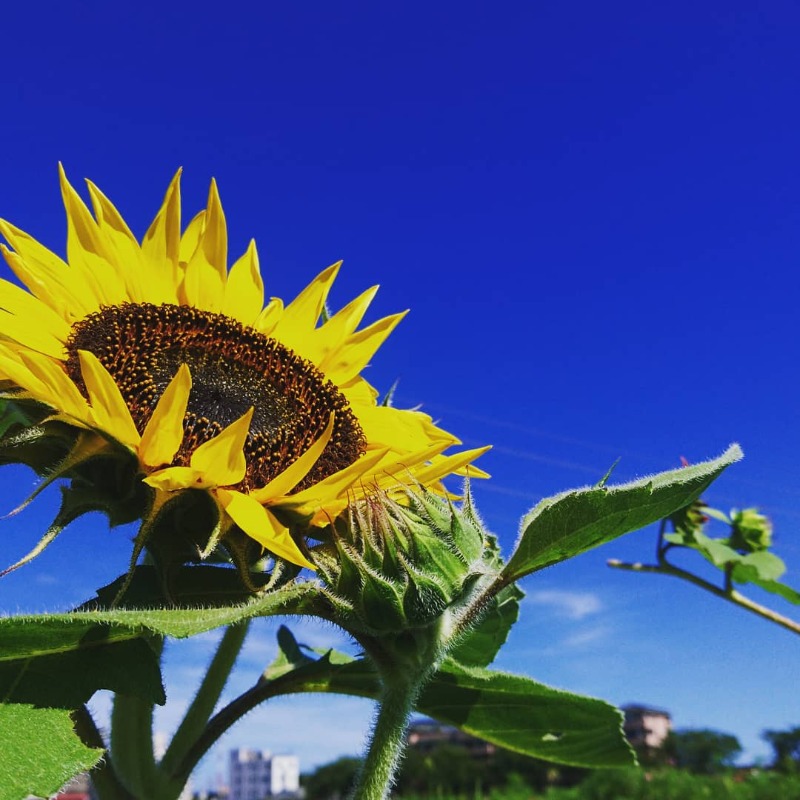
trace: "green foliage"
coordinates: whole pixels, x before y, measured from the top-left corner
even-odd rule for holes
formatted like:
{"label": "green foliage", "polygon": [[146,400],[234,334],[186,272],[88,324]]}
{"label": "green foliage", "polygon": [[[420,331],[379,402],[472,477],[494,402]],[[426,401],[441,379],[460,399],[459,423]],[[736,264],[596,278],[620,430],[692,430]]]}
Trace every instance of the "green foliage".
{"label": "green foliage", "polygon": [[340,800],[349,796],[352,792],[361,763],[361,759],[350,757],[344,757],[320,767],[310,774],[302,776],[302,784],[305,791],[307,800]]}
{"label": "green foliage", "polygon": [[655,476],[612,487],[601,486],[572,491],[543,500],[523,518],[519,542],[503,573],[508,581],[515,581],[528,574],[577,555],[585,551],[666,517],[695,500],[724,469],[743,456],[738,445],[733,445],[719,458],[692,466],[660,473]]}
{"label": "green foliage", "polygon": [[[199,732],[208,746],[254,704],[276,696],[305,692],[336,692],[381,700],[388,681],[379,654],[389,661],[430,637],[437,647],[419,648],[422,685],[414,705],[420,712],[517,753],[579,767],[630,765],[633,755],[622,733],[620,712],[604,702],[552,689],[527,678],[487,669],[517,618],[521,592],[514,584],[518,578],[649,523],[691,501],[741,453],[735,446],[717,460],[617,487],[580,490],[543,501],[525,518],[518,548],[504,567],[495,539],[485,531],[469,502],[460,510],[424,491],[387,515],[384,507],[361,521],[358,542],[331,539],[314,549],[328,586],[292,580],[294,573],[248,574],[248,584],[237,586],[230,567],[180,567],[161,572],[138,566],[131,575],[103,588],[77,612],[1,618],[0,713],[31,720],[44,704],[68,713],[101,688],[110,688],[138,708],[145,723],[150,718],[153,703],[163,702],[156,644],[164,637],[186,637],[260,616],[308,614],[334,622],[355,636],[368,654],[360,659],[332,651],[316,652],[300,646],[285,628],[279,634],[280,654],[253,689],[208,723],[208,731]],[[74,735],[30,738],[23,744],[30,756],[50,765],[63,763],[38,789],[41,795],[53,791],[95,754]],[[83,461],[66,494],[75,511],[112,502],[120,479],[98,458]],[[122,510],[106,509],[112,523],[127,517],[142,498],[124,493]],[[180,747],[183,754],[195,751],[194,727]],[[151,764],[153,781],[167,780],[165,798],[175,786]],[[149,747],[147,724],[136,734],[142,747]],[[472,780],[464,763],[459,786]],[[125,585],[124,607],[112,607]],[[394,650],[385,645],[390,634],[396,641]]]}
{"label": "green foliage", "polygon": [[0,694],[3,704],[16,703],[29,703],[41,707],[73,709],[84,703],[100,688],[138,696],[151,703],[164,704],[165,698],[157,655],[144,639],[108,643],[105,639],[106,628],[98,626],[87,632],[76,649],[63,652],[13,658],[9,658],[6,651],[0,659]]}
{"label": "green foliage", "polygon": [[[0,741],[2,745],[2,764],[0,768],[0,798],[15,800],[31,795],[48,797],[60,788],[70,777],[95,765],[102,756],[102,750],[85,746],[74,733],[70,712],[59,708],[41,708],[28,704],[0,704]],[[32,744],[43,740],[47,740],[47,746],[37,747]]]}
{"label": "green foliage", "polygon": [[475,627],[469,629],[450,652],[450,659],[465,665],[481,667],[489,666],[505,642],[511,628],[518,618],[519,612],[519,602],[524,596],[524,592],[515,584],[510,584],[493,596],[484,610],[479,622]]}
{"label": "green foliage", "polygon": [[[476,667],[467,667],[447,659],[422,690],[415,707],[419,712],[500,746],[527,755],[576,766],[620,765],[632,762],[631,751],[621,731],[622,716],[616,709],[602,701],[549,688],[528,678]],[[379,697],[380,685],[376,670],[368,660],[353,658],[329,649],[315,659],[309,654],[319,652],[299,646],[285,627],[279,639],[281,653],[263,676],[265,697],[304,691],[341,693],[374,698]]]}
{"label": "green foliage", "polygon": [[741,745],[735,736],[708,729],[672,731],[664,744],[664,749],[673,756],[677,765],[695,774],[708,775],[720,773],[732,765],[735,759],[741,751]]}
{"label": "green foliage", "polygon": [[551,761],[578,766],[612,766],[632,763],[632,752],[621,731],[622,715],[612,706],[602,701],[550,688],[525,677],[474,667],[466,667],[447,660],[422,693],[416,708],[427,715],[510,750]]}
{"label": "green foliage", "polygon": [[670,769],[651,771],[630,768],[615,770],[597,770],[577,787],[570,789],[550,789],[544,796],[544,800],[789,800],[800,800],[800,779],[773,773],[755,772],[751,774],[712,776],[698,776],[682,770]]}
{"label": "green foliage", "polygon": [[470,796],[478,796],[492,790],[505,791],[521,790],[524,797],[529,797],[531,788],[541,791],[545,788],[554,769],[553,764],[498,748],[494,753],[476,756],[463,746],[452,744],[442,744],[428,751],[422,751],[413,747],[409,748],[398,775],[395,793],[403,796],[416,795],[428,797],[455,794]]}
{"label": "green foliage", "polygon": [[782,731],[772,730],[763,731],[762,737],[769,742],[773,749],[773,767],[783,773],[796,774],[800,773],[800,726]]}

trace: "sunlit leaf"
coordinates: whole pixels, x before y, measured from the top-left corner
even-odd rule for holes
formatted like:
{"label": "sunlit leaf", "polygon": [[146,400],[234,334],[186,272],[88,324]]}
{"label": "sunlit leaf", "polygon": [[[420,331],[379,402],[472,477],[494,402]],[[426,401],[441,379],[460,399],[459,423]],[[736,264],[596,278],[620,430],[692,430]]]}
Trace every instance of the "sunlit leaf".
{"label": "sunlit leaf", "polygon": [[[425,687],[416,705],[419,712],[501,746],[525,754],[561,763],[589,767],[633,764],[633,755],[622,732],[622,714],[603,701],[553,689],[528,678],[459,664],[448,659]],[[318,659],[311,658],[309,649],[300,647],[285,627],[282,634],[281,653],[265,674],[265,697],[302,692],[340,693],[376,699],[380,692],[380,682],[371,662],[328,650]]]}
{"label": "sunlit leaf", "polygon": [[696,499],[724,469],[742,457],[741,448],[733,444],[723,455],[716,459],[690,466],[664,472],[642,479],[613,487],[590,487],[560,494],[542,501],[523,518],[518,544],[503,573],[507,582],[515,581],[528,574],[577,555],[626,533],[636,530],[668,516]]}
{"label": "sunlit leaf", "polygon": [[73,776],[94,766],[103,754],[103,750],[86,747],[74,732],[70,711],[58,708],[40,708],[27,704],[1,704],[0,709],[0,741],[2,745],[2,765],[0,769],[0,797],[14,800],[30,796],[50,797]]}

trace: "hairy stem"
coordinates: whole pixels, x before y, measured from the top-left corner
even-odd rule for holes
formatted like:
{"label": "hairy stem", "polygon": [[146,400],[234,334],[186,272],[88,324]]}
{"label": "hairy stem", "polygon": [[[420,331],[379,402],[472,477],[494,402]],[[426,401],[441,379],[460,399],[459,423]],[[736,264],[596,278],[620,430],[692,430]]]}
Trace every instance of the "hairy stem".
{"label": "hairy stem", "polygon": [[405,745],[405,733],[408,719],[416,701],[423,681],[414,676],[406,678],[396,674],[384,677],[384,687],[368,749],[352,796],[353,800],[383,800],[389,796]]}
{"label": "hairy stem", "polygon": [[732,588],[722,588],[690,572],[671,565],[667,563],[660,565],[649,565],[623,562],[616,559],[612,559],[607,562],[610,567],[629,571],[667,575],[687,581],[715,595],[778,625],[796,634],[800,634],[800,624],[748,598]]}
{"label": "hairy stem", "polygon": [[161,770],[171,776],[198,739],[209,720],[222,692],[248,633],[250,620],[244,622],[228,626],[218,646],[208,670],[193,700],[173,738],[160,764]]}
{"label": "hairy stem", "polygon": [[[112,763],[106,752],[98,763],[91,771],[91,777],[96,791],[100,800],[135,800],[134,796],[130,793],[120,781],[114,770]],[[106,744],[92,716],[87,707],[83,705],[74,711],[72,715],[76,733],[85,745],[93,748],[106,749]]]}

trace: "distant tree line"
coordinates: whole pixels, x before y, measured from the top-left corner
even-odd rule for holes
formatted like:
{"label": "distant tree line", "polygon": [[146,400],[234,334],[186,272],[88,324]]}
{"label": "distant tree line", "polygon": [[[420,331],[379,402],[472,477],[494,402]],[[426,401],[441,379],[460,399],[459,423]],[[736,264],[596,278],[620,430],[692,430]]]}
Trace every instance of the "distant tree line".
{"label": "distant tree line", "polygon": [[[676,768],[690,776],[720,778],[733,772],[735,759],[742,751],[736,736],[708,729],[672,731],[661,748],[638,751],[640,762],[646,770],[586,770],[553,764],[498,748],[493,754],[477,758],[461,746],[444,743],[424,752],[409,747],[393,794],[403,797],[435,796],[439,798],[488,796],[529,797],[533,792],[557,799],[582,798],[639,797],[625,788],[652,780],[677,787],[678,783],[690,781],[690,777],[654,777],[662,766]],[[780,731],[766,730],[762,737],[772,745],[773,756],[770,768],[774,775],[786,776],[789,783],[781,782],[781,800],[800,799],[800,727]],[[356,758],[341,758],[302,777],[307,800],[345,800],[352,788],[361,761]],[[762,777],[750,784],[753,791],[777,791],[777,777]],[[584,787],[584,794],[578,793],[578,784]],[[740,792],[736,797],[751,797]],[[557,792],[551,787],[563,787]]]}

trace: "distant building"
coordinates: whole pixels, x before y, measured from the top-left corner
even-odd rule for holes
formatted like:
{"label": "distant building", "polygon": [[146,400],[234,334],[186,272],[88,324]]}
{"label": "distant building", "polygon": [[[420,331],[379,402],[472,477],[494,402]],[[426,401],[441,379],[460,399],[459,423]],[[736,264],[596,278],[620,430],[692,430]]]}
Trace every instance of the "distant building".
{"label": "distant building", "polygon": [[299,792],[299,758],[291,755],[273,755],[267,751],[261,751],[242,748],[230,750],[229,767],[229,800],[262,800],[279,797],[287,798],[297,796]]}
{"label": "distant building", "polygon": [[657,749],[661,747],[672,728],[671,717],[669,713],[660,709],[632,704],[621,707],[624,714],[624,733],[633,748],[642,748]]}
{"label": "distant building", "polygon": [[484,758],[492,755],[497,750],[494,745],[464,732],[455,727],[449,726],[430,720],[421,720],[410,725],[407,734],[407,742],[409,746],[423,752],[428,752],[443,744],[456,746],[464,748],[475,758]]}

